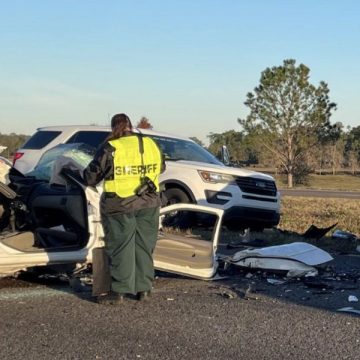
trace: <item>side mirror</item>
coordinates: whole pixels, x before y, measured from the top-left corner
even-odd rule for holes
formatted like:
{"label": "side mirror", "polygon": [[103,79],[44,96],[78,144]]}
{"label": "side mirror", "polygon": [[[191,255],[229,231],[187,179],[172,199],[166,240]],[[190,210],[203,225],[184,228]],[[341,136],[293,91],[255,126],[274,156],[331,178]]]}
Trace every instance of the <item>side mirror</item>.
{"label": "side mirror", "polygon": [[230,156],[229,153],[228,149],[226,145],[223,145],[221,149],[221,161],[227,166],[231,166]]}

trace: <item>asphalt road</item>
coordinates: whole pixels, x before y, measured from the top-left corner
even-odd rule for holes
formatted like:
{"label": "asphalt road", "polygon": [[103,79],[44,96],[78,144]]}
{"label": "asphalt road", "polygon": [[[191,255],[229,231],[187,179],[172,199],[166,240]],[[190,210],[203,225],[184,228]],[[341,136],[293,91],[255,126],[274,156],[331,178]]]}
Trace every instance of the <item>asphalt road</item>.
{"label": "asphalt road", "polygon": [[360,199],[360,191],[344,191],[326,190],[322,190],[300,189],[279,189],[281,196],[298,196],[313,197],[332,198],[355,199]]}
{"label": "asphalt road", "polygon": [[[336,308],[348,306],[360,307],[347,301],[350,294],[360,297],[358,281],[353,278],[341,281],[331,290],[305,286],[303,282],[297,279],[284,285],[276,286],[267,283],[266,279],[270,274],[247,273],[239,272],[235,269],[227,280],[209,282],[162,274],[155,280],[153,296],[148,303],[129,299],[121,306],[102,306],[95,303],[91,297],[90,288],[81,286],[82,292],[74,292],[65,284],[35,284],[17,280],[0,280],[0,356],[5,359],[214,359],[358,359],[360,350],[360,318],[352,315],[336,312]],[[360,270],[360,256],[340,259],[340,271]]]}

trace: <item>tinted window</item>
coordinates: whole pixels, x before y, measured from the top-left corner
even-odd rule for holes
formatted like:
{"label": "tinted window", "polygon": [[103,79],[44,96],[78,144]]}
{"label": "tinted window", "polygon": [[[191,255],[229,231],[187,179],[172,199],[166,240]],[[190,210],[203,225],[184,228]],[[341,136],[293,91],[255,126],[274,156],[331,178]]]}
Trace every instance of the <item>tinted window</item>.
{"label": "tinted window", "polygon": [[84,143],[92,146],[96,148],[104,142],[106,138],[109,134],[109,132],[103,131],[80,131],[76,133],[65,143]]}
{"label": "tinted window", "polygon": [[182,160],[203,162],[212,164],[223,165],[216,157],[199,145],[191,141],[179,139],[157,136],[150,136],[155,140],[162,151],[166,160],[171,160],[175,161]]}
{"label": "tinted window", "polygon": [[61,131],[39,131],[33,135],[22,147],[24,149],[40,149],[46,146],[47,145],[58,136],[61,134]]}

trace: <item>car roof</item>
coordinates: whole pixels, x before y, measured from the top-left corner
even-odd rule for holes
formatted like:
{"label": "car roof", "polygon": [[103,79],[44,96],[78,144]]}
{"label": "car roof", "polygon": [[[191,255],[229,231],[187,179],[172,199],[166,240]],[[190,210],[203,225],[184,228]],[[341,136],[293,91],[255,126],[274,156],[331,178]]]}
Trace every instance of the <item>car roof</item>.
{"label": "car roof", "polygon": [[[65,132],[74,131],[109,131],[112,129],[108,126],[88,125],[66,125],[62,126],[53,126],[41,127],[36,130],[39,131],[62,131],[60,132],[67,131]],[[171,134],[164,132],[160,132],[148,129],[138,128],[134,128],[135,131],[146,135],[155,136],[161,136],[185,140],[194,142],[192,140],[186,137]]]}

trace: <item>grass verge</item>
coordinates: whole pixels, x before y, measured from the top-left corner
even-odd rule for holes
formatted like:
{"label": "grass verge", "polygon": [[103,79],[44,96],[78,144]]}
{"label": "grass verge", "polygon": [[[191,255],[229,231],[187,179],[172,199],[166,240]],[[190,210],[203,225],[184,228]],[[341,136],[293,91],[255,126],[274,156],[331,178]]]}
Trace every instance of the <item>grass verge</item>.
{"label": "grass verge", "polygon": [[[309,176],[309,180],[308,184],[295,186],[294,188],[304,188],[324,190],[330,190],[353,191],[360,191],[360,176],[346,175],[317,175],[313,174]],[[279,176],[275,176],[278,187],[287,188],[287,181],[285,176]]]}
{"label": "grass verge", "polygon": [[283,196],[282,200],[281,215],[281,220],[278,227],[283,230],[293,231],[299,233],[304,233],[311,224],[321,228],[327,227],[337,222],[338,224],[335,229],[338,229],[356,234],[359,238],[360,234],[360,200],[329,198],[324,199],[322,198],[300,197]]}

